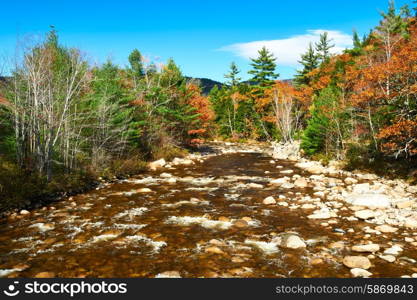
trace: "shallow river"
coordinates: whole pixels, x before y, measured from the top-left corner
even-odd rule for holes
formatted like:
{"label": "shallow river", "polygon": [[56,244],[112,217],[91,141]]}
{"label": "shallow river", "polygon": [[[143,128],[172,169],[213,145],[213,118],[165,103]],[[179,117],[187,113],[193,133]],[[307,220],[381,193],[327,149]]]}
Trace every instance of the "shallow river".
{"label": "shallow river", "polygon": [[[49,276],[66,277],[154,277],[163,272],[174,271],[184,277],[351,277],[349,270],[341,262],[342,256],[350,254],[349,246],[363,241],[362,227],[371,225],[362,221],[348,222],[338,218],[334,225],[322,226],[320,220],[311,220],[306,217],[312,210],[290,208],[297,200],[296,193],[312,194],[311,188],[285,190],[269,185],[267,181],[285,176],[280,171],[293,170],[295,174],[310,176],[294,167],[292,162],[284,161],[271,162],[271,158],[261,153],[236,153],[214,156],[190,166],[181,166],[145,174],[120,182],[56,203],[49,207],[32,211],[30,215],[7,220],[0,224],[0,275],[11,277],[32,277],[42,272],[50,272]],[[391,264],[376,257],[370,270],[374,277],[400,276],[411,272],[417,265],[403,260]],[[306,248],[293,250],[276,246],[271,239],[284,233],[297,233],[307,244]],[[385,234],[369,239],[383,246],[388,241],[403,240],[400,230],[394,234]],[[285,196],[289,206],[261,204],[264,197],[273,196],[278,199],[280,195]],[[417,260],[416,249],[405,248],[402,256]],[[331,243],[342,241],[346,247],[330,247]],[[341,229],[345,231],[352,227],[356,232],[338,233]]]}

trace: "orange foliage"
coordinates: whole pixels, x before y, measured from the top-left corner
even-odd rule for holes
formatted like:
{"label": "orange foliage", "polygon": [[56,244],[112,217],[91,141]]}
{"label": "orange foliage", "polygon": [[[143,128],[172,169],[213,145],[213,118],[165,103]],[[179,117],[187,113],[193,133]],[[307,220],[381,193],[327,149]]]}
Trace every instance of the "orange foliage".
{"label": "orange foliage", "polygon": [[0,95],[0,105],[9,106],[11,106],[10,102],[5,98]]}
{"label": "orange foliage", "polygon": [[187,87],[187,92],[190,96],[188,99],[188,104],[195,108],[197,113],[199,114],[199,119],[201,120],[202,124],[203,127],[207,127],[209,125],[209,121],[213,120],[214,118],[214,113],[211,107],[208,97],[203,96],[199,87],[193,84],[189,84]]}
{"label": "orange foliage", "polygon": [[[278,100],[280,102],[292,100],[294,99],[303,100],[303,93],[304,91],[300,91],[296,90],[294,86],[287,82],[277,80],[272,88],[266,90],[263,96],[256,99],[256,104],[258,108],[262,109],[264,108],[274,101],[275,96],[279,94]],[[270,118],[268,116],[264,118],[266,120]]]}
{"label": "orange foliage", "polygon": [[[193,84],[188,84],[186,90],[187,95],[189,95],[188,100],[188,104],[195,108],[197,113],[199,114],[198,119],[199,117],[201,128],[191,130],[187,131],[190,136],[200,136],[206,134],[211,122],[215,118],[214,112],[211,107],[210,101],[209,101],[208,97],[203,96],[199,87]],[[204,141],[200,138],[192,138],[190,142],[192,144],[199,144]]]}
{"label": "orange foliage", "polygon": [[403,39],[393,51],[391,57],[387,59],[385,51],[378,44],[376,40],[374,44],[366,47],[366,54],[357,59],[356,66],[348,70],[348,80],[354,82],[353,91],[351,99],[353,104],[357,106],[372,105],[387,105],[397,101],[399,97],[412,94],[415,96],[417,89],[414,82],[417,78],[417,30],[416,25],[410,25],[410,39]]}
{"label": "orange foliage", "polygon": [[417,154],[417,119],[415,120],[403,120],[382,129],[378,135],[378,138],[382,140],[381,150],[387,154],[393,154],[396,156],[403,155],[407,157],[413,156]]}

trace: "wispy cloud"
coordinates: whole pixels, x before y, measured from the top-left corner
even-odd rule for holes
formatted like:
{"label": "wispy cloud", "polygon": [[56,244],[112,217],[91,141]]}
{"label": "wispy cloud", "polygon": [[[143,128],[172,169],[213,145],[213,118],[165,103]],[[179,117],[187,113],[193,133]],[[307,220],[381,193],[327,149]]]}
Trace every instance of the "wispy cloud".
{"label": "wispy cloud", "polygon": [[336,46],[332,49],[332,53],[340,53],[346,48],[352,47],[352,36],[343,32],[334,30],[329,30],[317,29],[315,30],[308,30],[305,34],[292,36],[288,38],[273,40],[255,41],[244,43],[238,43],[225,46],[219,49],[221,51],[226,51],[234,53],[236,55],[247,59],[257,57],[257,52],[264,46],[272,52],[277,59],[277,63],[281,65],[290,66],[294,67],[298,65],[298,60],[300,59],[300,55],[305,52],[310,42],[315,43],[319,41],[320,34],[328,31],[328,37],[332,39],[332,43]]}

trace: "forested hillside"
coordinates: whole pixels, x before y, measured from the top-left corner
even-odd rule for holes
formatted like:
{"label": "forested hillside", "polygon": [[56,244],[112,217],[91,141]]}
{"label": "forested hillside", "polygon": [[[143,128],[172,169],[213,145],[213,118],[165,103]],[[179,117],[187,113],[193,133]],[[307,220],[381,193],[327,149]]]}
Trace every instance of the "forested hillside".
{"label": "forested hillside", "polygon": [[[388,10],[382,14],[380,24],[363,37],[354,34],[354,47],[336,55],[331,55],[332,41],[325,32],[319,42],[309,47],[300,59],[302,68],[293,80],[280,81],[275,57],[264,46],[251,61],[250,81],[242,81],[239,67],[232,62],[224,86],[204,79],[202,89],[197,82],[185,77],[172,58],[161,68],[151,62],[145,63],[140,52],[135,48],[128,57],[129,67],[120,67],[110,60],[100,65],[91,65],[83,55],[81,50],[62,46],[56,32],[53,28],[42,42],[26,45],[9,78],[1,81],[0,96],[0,208],[5,209],[27,205],[32,199],[65,191],[76,191],[87,187],[99,177],[109,178],[137,173],[144,169],[146,160],[162,158],[169,159],[210,139],[248,140],[289,142],[300,140],[305,155],[325,161],[332,159],[346,160],[350,168],[362,167],[380,169],[383,173],[401,169],[401,174],[412,179],[416,167],[417,139],[417,20],[413,15],[414,11],[407,7],[397,10],[391,1]],[[213,88],[206,97],[207,82]]]}
{"label": "forested hillside", "polygon": [[99,177],[111,178],[115,176],[134,174],[144,169],[145,161],[152,158],[182,156],[183,148],[200,142],[208,133],[213,115],[207,98],[202,95],[199,87],[185,78],[173,60],[169,60],[166,65],[159,69],[152,63],[145,65],[140,52],[134,49],[129,56],[130,65],[126,68],[120,68],[110,61],[98,66],[89,65],[80,50],[61,46],[56,31],[52,29],[44,41],[26,49],[20,62],[16,65],[10,78],[2,82],[1,93],[0,187],[1,209],[20,205],[20,201],[36,198],[48,193],[76,190],[90,185],[93,180]]}
{"label": "forested hillside", "polygon": [[407,6],[397,10],[390,1],[388,12],[382,14],[380,24],[369,33],[361,38],[354,31],[353,39],[354,49],[347,49],[339,55],[331,55],[331,50],[334,45],[326,33],[322,34],[318,43],[310,45],[300,59],[301,67],[293,82],[275,81],[278,76],[274,56],[266,49],[259,50],[259,58],[252,59],[252,72],[254,85],[241,84],[237,66],[232,64],[229,73],[224,76],[229,79],[228,85],[220,89],[214,88],[211,93],[210,98],[216,113],[216,122],[218,133],[226,137],[237,139],[262,139],[289,142],[295,139],[301,139],[301,146],[305,154],[326,161],[335,158],[348,160],[350,167],[380,168],[383,173],[391,171],[382,161],[389,161],[394,168],[405,165],[408,173],[412,178],[416,166],[417,142],[416,96],[417,88],[417,28],[416,19]]}

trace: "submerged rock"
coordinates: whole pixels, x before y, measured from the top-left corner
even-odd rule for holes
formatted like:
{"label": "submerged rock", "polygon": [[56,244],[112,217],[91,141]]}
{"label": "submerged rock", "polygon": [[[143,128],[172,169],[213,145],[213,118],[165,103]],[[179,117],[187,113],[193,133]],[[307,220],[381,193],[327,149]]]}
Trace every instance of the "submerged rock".
{"label": "submerged rock", "polygon": [[35,278],[53,278],[55,277],[55,273],[51,272],[39,272],[41,273],[37,273],[34,277]]}
{"label": "submerged rock", "polygon": [[248,226],[249,225],[247,221],[243,220],[236,220],[233,224],[235,227],[240,228],[244,228]]}
{"label": "submerged rock", "polygon": [[224,254],[224,253],[221,249],[216,246],[212,246],[205,249],[206,254],[207,253],[218,254]]}
{"label": "submerged rock", "polygon": [[371,267],[371,263],[369,259],[367,257],[361,256],[347,256],[343,258],[343,264],[348,267],[351,268],[369,269]]}
{"label": "submerged rock", "polygon": [[165,272],[157,274],[155,277],[156,278],[182,278],[179,272],[177,271],[165,271]]}

